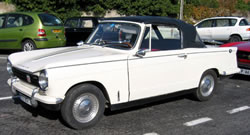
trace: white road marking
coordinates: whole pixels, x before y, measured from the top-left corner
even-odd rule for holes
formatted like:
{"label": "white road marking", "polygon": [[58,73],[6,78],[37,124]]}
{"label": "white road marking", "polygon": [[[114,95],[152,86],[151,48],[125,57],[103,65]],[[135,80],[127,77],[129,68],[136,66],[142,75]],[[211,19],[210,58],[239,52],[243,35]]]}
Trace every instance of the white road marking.
{"label": "white road marking", "polygon": [[185,126],[193,126],[207,122],[213,120],[213,119],[206,117],[198,119],[188,122],[184,123]]}
{"label": "white road marking", "polygon": [[244,106],[230,110],[227,111],[227,113],[232,114],[236,113],[247,110],[248,109],[250,109],[250,107],[248,106]]}
{"label": "white road marking", "polygon": [[0,57],[0,59],[6,60],[8,58],[6,57]]}
{"label": "white road marking", "polygon": [[11,96],[7,97],[0,97],[0,101],[3,100],[9,100],[14,98],[18,98],[18,96]]}
{"label": "white road marking", "polygon": [[154,132],[150,133],[146,133],[142,135],[160,135],[157,133]]}

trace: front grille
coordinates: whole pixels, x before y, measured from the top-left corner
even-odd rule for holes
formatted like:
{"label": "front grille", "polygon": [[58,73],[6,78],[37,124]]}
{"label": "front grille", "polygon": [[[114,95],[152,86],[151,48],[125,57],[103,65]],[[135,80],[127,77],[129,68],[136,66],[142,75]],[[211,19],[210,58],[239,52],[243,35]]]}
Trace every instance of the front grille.
{"label": "front grille", "polygon": [[250,60],[250,52],[243,51],[239,51],[238,49],[237,54],[237,58],[240,59]]}
{"label": "front grille", "polygon": [[[14,76],[15,76],[21,80],[36,86],[39,87],[39,85],[38,81],[38,79],[39,81],[38,76],[28,73],[27,73],[16,68],[12,67],[12,69]],[[28,82],[27,79],[27,75],[31,76],[30,77],[30,81],[32,82]]]}

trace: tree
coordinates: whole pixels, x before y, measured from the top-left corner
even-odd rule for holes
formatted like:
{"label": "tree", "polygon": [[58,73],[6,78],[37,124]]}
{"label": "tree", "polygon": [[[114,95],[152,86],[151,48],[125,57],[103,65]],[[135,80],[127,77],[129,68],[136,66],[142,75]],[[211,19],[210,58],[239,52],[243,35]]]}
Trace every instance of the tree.
{"label": "tree", "polygon": [[179,10],[179,6],[177,4],[173,4],[170,0],[118,0],[113,3],[113,6],[114,4],[116,11],[117,9],[119,13],[125,15],[143,15],[160,16],[172,16],[177,14]]}
{"label": "tree", "polygon": [[188,4],[191,4],[196,7],[201,6],[211,8],[218,8],[219,6],[219,4],[217,0],[186,0],[187,5]]}
{"label": "tree", "polygon": [[57,16],[63,20],[64,20],[69,17],[76,16],[80,16],[80,12],[79,11],[80,7],[77,3],[77,0],[31,0],[12,0],[12,3],[16,5],[18,11],[25,11],[42,12],[46,12],[51,13]]}
{"label": "tree", "polygon": [[112,10],[117,10],[119,14],[126,15],[152,15],[161,16],[176,15],[178,12],[178,0],[98,0],[100,1],[93,0],[89,0],[87,1],[81,1],[80,3],[82,10],[86,11],[90,11],[99,16],[103,16],[107,11]]}
{"label": "tree", "polygon": [[236,9],[240,11],[242,12],[240,13],[247,15],[247,11],[248,13],[250,10],[250,1],[247,3],[242,0],[238,0],[236,4]]}
{"label": "tree", "polygon": [[232,12],[233,14],[236,10],[235,6],[237,2],[237,0],[219,0],[219,2],[220,8],[224,8],[229,10],[230,15],[232,15]]}

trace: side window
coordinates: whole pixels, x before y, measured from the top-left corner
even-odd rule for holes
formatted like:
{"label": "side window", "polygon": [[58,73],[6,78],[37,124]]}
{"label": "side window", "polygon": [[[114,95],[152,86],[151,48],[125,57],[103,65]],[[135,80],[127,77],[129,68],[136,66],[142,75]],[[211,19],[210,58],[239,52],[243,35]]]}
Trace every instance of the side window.
{"label": "side window", "polygon": [[205,28],[212,27],[212,20],[205,20],[207,21],[201,22],[198,26],[198,28]]}
{"label": "side window", "polygon": [[156,26],[156,25],[152,27],[152,32],[154,31],[156,34],[158,38],[159,39],[151,39],[151,51],[171,50],[181,49],[181,33],[179,29],[177,27],[173,26]]}
{"label": "side window", "polygon": [[242,19],[239,24],[241,26],[247,26],[248,24],[247,20],[246,19]]}
{"label": "side window", "polygon": [[65,26],[69,28],[78,28],[78,23],[79,19],[75,18],[74,19],[70,19],[65,22]]}
{"label": "side window", "polygon": [[27,15],[23,15],[23,26],[32,24],[34,22],[33,18]]}
{"label": "side window", "polygon": [[[151,37],[151,51],[156,51],[169,50],[173,50],[180,49],[182,48],[181,41],[181,32],[177,27],[173,26],[166,26],[158,25],[160,26],[154,25],[152,26]],[[149,40],[150,36],[149,32],[149,28],[150,27],[146,28],[143,39],[140,49],[149,49]]]}
{"label": "side window", "polygon": [[219,19],[217,20],[216,21],[216,27],[225,27],[230,26],[230,24],[229,19]]}
{"label": "side window", "polygon": [[230,19],[231,23],[230,27],[231,26],[235,26],[236,22],[237,24],[237,19]]}
{"label": "side window", "polygon": [[0,28],[3,28],[4,27],[5,15],[0,15]]}
{"label": "side window", "polygon": [[18,27],[23,25],[23,19],[21,15],[17,15],[16,14],[12,15],[9,15],[7,19],[7,23],[6,27]]}
{"label": "side window", "polygon": [[180,39],[180,32],[176,27],[164,26],[158,26],[158,29],[164,40],[165,39]]}
{"label": "side window", "polygon": [[93,28],[94,26],[92,20],[82,20],[81,23],[80,28]]}

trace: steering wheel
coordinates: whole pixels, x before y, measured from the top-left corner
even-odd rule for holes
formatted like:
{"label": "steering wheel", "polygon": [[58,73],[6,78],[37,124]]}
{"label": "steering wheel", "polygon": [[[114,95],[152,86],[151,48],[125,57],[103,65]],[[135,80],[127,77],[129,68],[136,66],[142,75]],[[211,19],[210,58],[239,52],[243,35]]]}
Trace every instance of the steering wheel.
{"label": "steering wheel", "polygon": [[131,43],[127,42],[122,42],[122,44],[126,45],[130,48],[132,48],[132,47]]}

